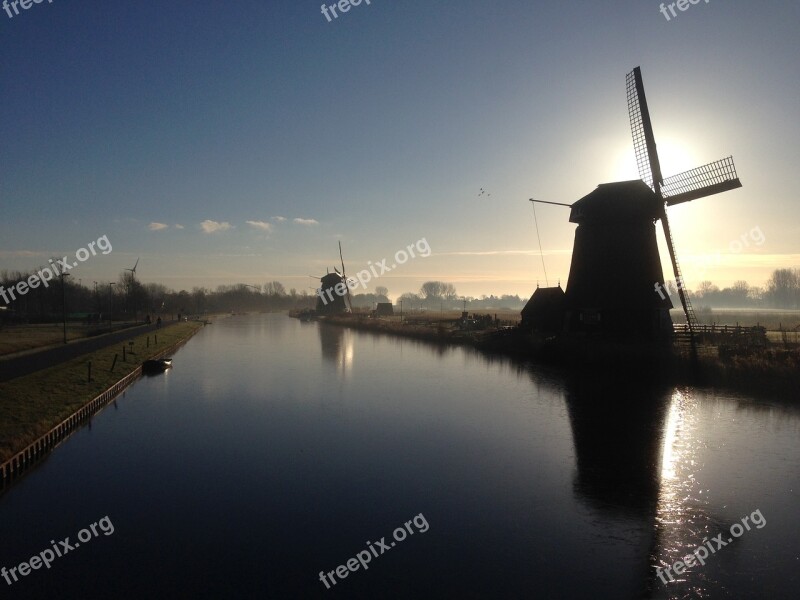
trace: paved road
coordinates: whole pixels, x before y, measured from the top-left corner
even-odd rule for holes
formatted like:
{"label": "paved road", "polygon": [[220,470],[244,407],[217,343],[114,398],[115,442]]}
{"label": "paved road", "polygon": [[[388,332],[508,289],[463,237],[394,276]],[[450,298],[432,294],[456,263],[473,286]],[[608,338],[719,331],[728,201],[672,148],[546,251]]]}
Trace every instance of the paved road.
{"label": "paved road", "polygon": [[[158,330],[156,324],[138,326],[105,335],[74,341],[62,346],[51,348],[10,359],[0,360],[0,382],[23,376],[64,362],[90,352],[123,342],[142,334]],[[162,328],[169,326],[170,322],[162,324]]]}

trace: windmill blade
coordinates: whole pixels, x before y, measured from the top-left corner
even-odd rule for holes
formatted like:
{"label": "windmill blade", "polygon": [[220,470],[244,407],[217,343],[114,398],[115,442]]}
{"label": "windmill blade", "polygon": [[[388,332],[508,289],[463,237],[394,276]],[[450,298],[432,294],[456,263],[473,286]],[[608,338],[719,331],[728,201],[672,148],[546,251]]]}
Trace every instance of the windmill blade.
{"label": "windmill blade", "polygon": [[345,273],[345,268],[343,260],[343,256],[342,252],[341,241],[337,242],[339,243],[340,258],[342,266],[342,271],[341,275],[346,287],[347,293],[348,305],[352,314],[352,301],[350,293],[350,288],[347,284],[347,279]]}
{"label": "windmill blade", "polygon": [[662,178],[661,171],[648,108],[643,85],[640,67],[636,68],[626,76],[627,99],[633,142],[640,178],[659,195]]}
{"label": "windmill blade", "polygon": [[139,259],[139,257],[137,257],[136,263],[131,271],[134,273],[135,273],[138,265]]}
{"label": "windmill blade", "polygon": [[665,179],[662,186],[662,193],[666,200],[667,206],[671,206],[703,197],[742,187],[741,183],[737,175],[732,156],[728,157]]}
{"label": "windmill blade", "polygon": [[688,294],[685,289],[684,282],[674,247],[674,243],[666,212],[664,209],[660,217],[664,231],[668,249],[674,272],[676,285],[678,289],[679,296],[686,318],[690,333],[694,333],[697,325],[697,321]]}

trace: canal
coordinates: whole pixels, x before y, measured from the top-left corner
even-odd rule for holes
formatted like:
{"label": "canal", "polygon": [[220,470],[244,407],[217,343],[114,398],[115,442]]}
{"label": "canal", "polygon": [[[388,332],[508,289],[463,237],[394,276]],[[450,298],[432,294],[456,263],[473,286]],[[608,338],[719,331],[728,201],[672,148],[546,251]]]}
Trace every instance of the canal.
{"label": "canal", "polygon": [[140,380],[0,499],[0,590],[9,598],[794,598],[798,585],[800,513],[800,409],[787,403],[670,385],[624,369],[602,376],[563,372],[455,348],[294,320],[281,315],[249,315],[218,319],[176,353],[172,371]]}

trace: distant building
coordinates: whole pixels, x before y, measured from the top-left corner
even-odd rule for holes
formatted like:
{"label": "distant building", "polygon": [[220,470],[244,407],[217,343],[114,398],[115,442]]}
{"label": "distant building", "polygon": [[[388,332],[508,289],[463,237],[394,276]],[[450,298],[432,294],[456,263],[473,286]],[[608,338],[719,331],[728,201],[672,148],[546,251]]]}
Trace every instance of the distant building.
{"label": "distant building", "polygon": [[376,316],[380,317],[381,316],[393,316],[394,312],[393,311],[393,307],[392,303],[388,302],[385,303],[379,302],[376,307]]}
{"label": "distant building", "polygon": [[547,333],[556,333],[564,330],[564,320],[566,308],[566,296],[560,285],[556,287],[537,288],[521,312],[522,319],[521,327],[527,331],[533,331]]}

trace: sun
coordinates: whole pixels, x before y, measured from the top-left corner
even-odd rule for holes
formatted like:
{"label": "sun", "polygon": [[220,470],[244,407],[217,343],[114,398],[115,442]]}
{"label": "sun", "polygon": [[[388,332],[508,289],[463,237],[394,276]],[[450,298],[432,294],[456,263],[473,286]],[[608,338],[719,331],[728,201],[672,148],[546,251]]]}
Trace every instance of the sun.
{"label": "sun", "polygon": [[[662,174],[662,177],[667,178],[699,166],[701,163],[697,161],[694,151],[686,145],[672,138],[666,137],[657,142],[657,151]],[[639,179],[640,177],[632,144],[628,143],[618,147],[612,159],[613,171],[613,181],[623,181]]]}
{"label": "sun", "polygon": [[665,178],[687,171],[700,165],[693,150],[689,146],[668,137],[657,141],[657,149],[662,175]]}

